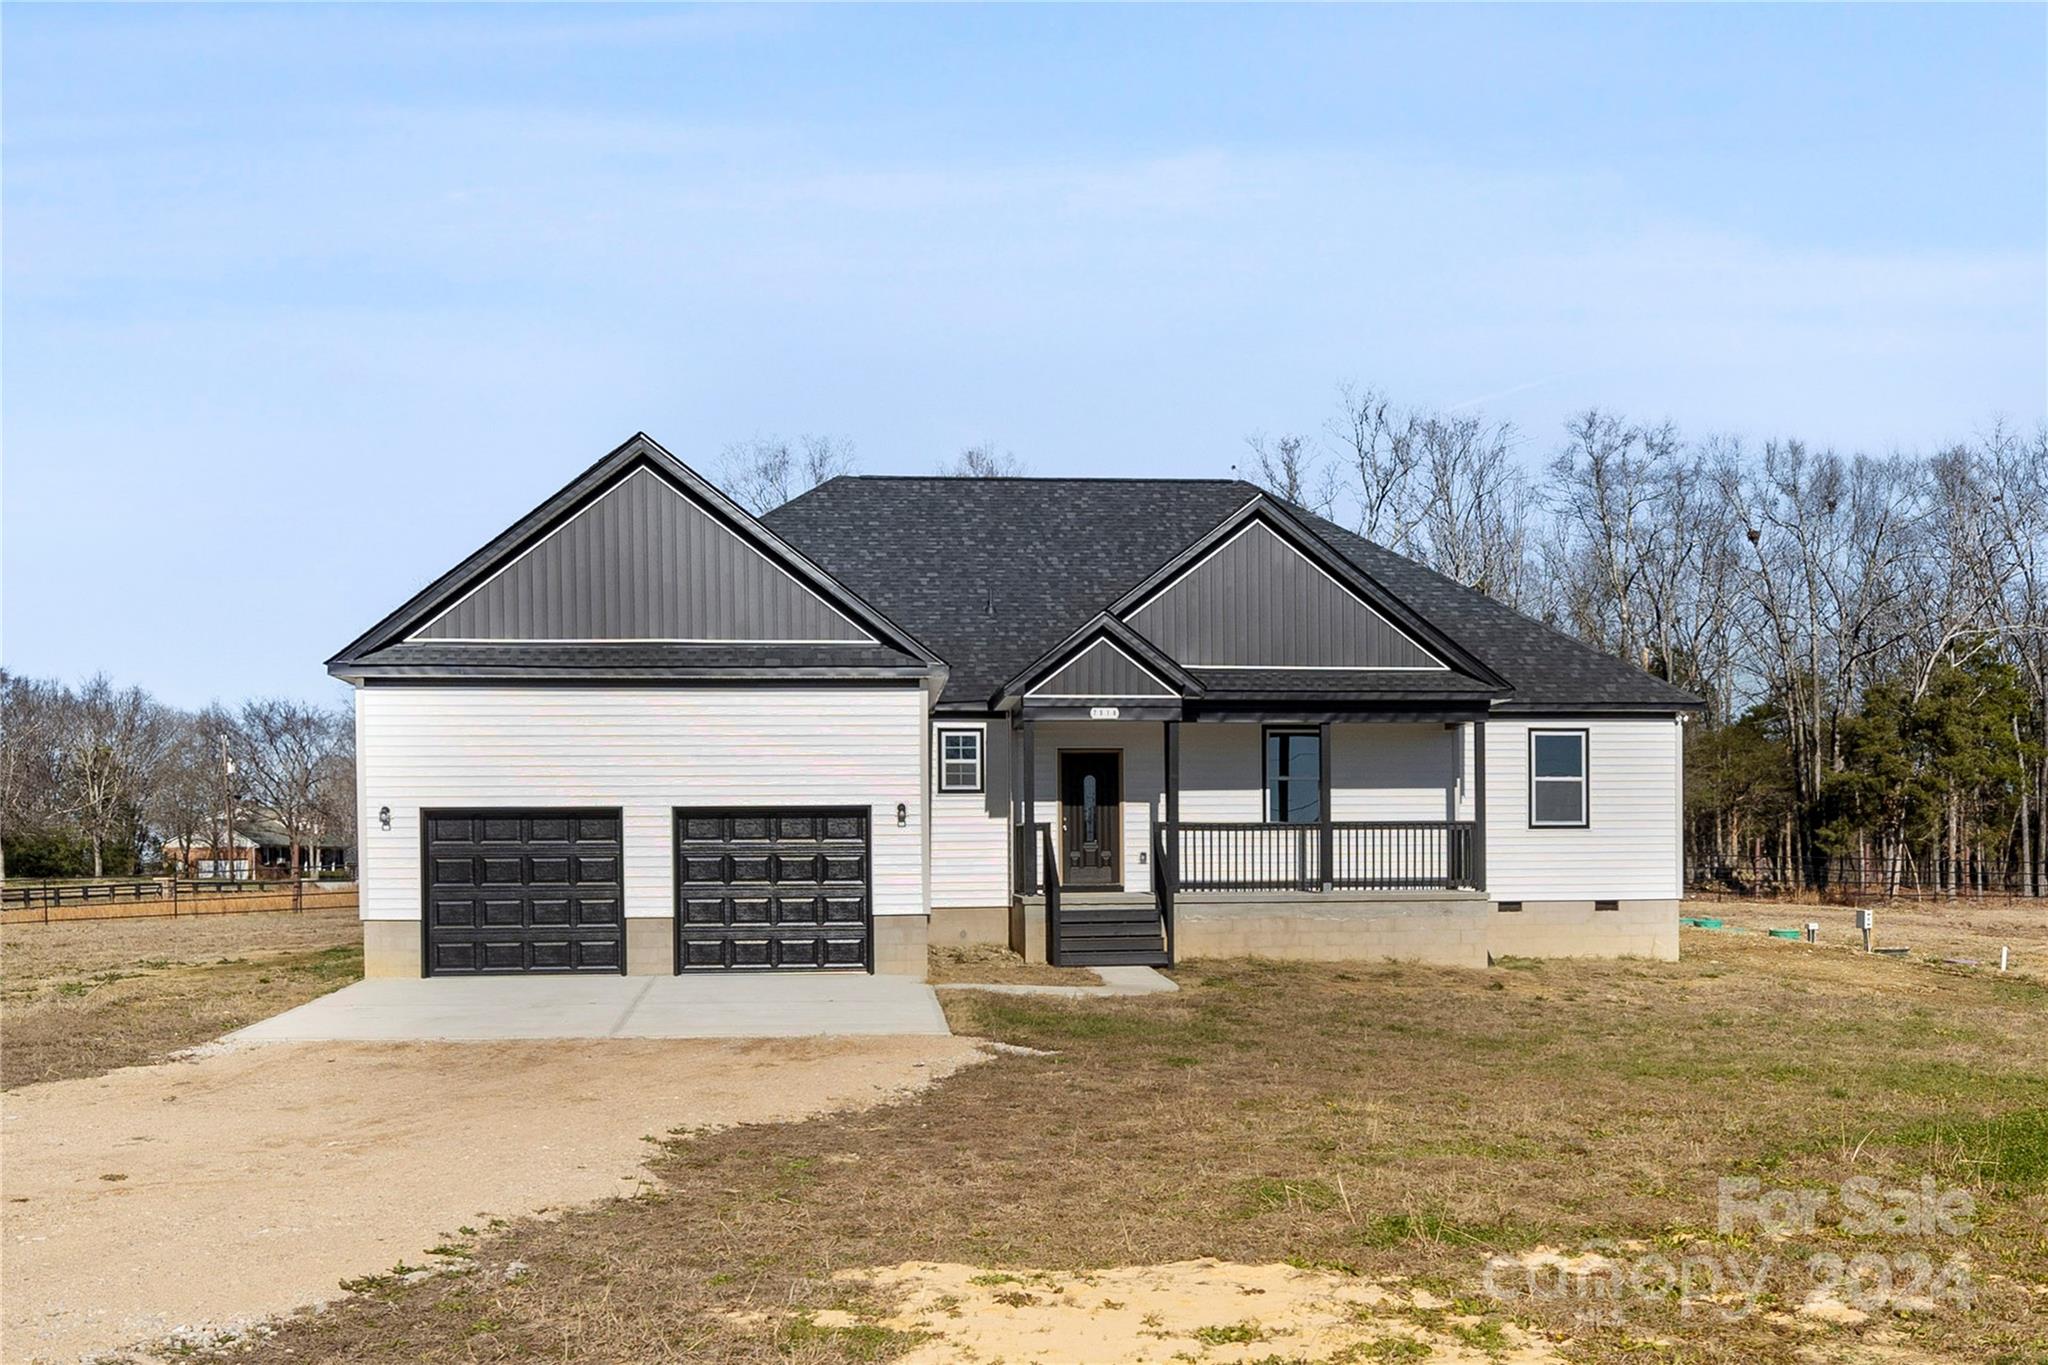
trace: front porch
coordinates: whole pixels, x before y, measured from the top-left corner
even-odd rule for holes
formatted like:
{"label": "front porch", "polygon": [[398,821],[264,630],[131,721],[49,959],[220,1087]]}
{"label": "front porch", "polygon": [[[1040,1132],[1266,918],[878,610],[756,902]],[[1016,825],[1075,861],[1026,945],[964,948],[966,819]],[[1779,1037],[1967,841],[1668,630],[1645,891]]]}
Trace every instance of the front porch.
{"label": "front porch", "polygon": [[1133,718],[1128,705],[1091,707],[1085,717],[1026,706],[1012,715],[1013,946],[1059,965],[1170,964],[1177,956],[1242,954],[1325,959],[1389,957],[1482,966],[1485,960],[1484,720],[1479,714],[1418,716],[1412,708],[1335,716],[1294,711],[1191,721],[1183,713]]}

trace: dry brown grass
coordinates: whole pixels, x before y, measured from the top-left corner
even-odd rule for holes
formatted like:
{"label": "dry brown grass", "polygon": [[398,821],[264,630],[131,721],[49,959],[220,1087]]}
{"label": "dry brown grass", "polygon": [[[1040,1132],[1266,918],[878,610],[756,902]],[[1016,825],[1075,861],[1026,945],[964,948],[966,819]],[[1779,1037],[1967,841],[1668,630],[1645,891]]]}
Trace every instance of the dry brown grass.
{"label": "dry brown grass", "polygon": [[[2048,1341],[2048,990],[2029,981],[1730,936],[1687,933],[1683,963],[1516,963],[1486,971],[1205,962],[1180,968],[1178,995],[1084,1001],[964,994],[947,1002],[955,1027],[1056,1054],[1003,1056],[896,1107],[790,1125],[748,1127],[669,1143],[655,1194],[460,1238],[455,1275],[368,1280],[351,1298],[241,1348],[258,1361],[852,1361],[899,1355],[913,1339],[880,1325],[824,1326],[807,1311],[881,1306],[831,1272],[926,1258],[1013,1269],[1157,1264],[1203,1256],[1409,1277],[1491,1320],[1527,1323],[1575,1361],[1736,1361],[1965,1359],[2036,1365]],[[1778,1257],[1791,1268],[1815,1252],[1965,1252],[1973,1263],[1975,1308],[1825,1327],[1766,1312],[1731,1321],[1673,1298],[1630,1299],[1622,1321],[1583,1320],[1577,1302],[1498,1302],[1479,1295],[1486,1255],[1597,1239]],[[1779,1245],[1714,1233],[1718,1178],[1757,1174],[1767,1187],[1832,1188],[1852,1174],[1909,1185],[1924,1172],[1968,1186],[1979,1202],[1975,1231],[1937,1243],[1851,1237],[1831,1225]]]}
{"label": "dry brown grass", "polygon": [[[1960,959],[1995,971],[2001,946],[2010,949],[2009,970],[2048,983],[2048,901],[1998,900],[1958,901],[1918,900],[1875,905],[1875,944],[1909,947],[1913,959]],[[1861,936],[1854,926],[1854,909],[1845,906],[1747,900],[1700,900],[1686,902],[1684,914],[1722,918],[1726,925],[1760,933],[1769,928],[1801,929],[1808,921],[1820,924],[1820,945],[1861,951]]]}
{"label": "dry brown grass", "polygon": [[150,1063],[349,983],[361,976],[360,923],[352,910],[318,912],[121,920],[6,926],[0,937],[0,1087],[102,1074],[117,1067]]}
{"label": "dry brown grass", "polygon": [[944,947],[935,945],[928,950],[927,979],[934,984],[1026,984],[1100,986],[1101,977],[1086,969],[1057,967],[1042,963],[1027,963],[1022,956],[1005,947],[984,944]]}

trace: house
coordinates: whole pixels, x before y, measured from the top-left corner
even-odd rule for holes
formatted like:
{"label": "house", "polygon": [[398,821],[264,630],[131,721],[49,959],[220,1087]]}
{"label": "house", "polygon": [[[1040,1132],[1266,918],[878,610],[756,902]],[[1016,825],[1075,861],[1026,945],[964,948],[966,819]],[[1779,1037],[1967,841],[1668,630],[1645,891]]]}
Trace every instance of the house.
{"label": "house", "polygon": [[[158,834],[164,870],[174,875],[203,878],[246,879],[283,879],[291,876],[292,840],[281,820],[270,810],[251,804],[239,811],[233,833],[235,842],[231,851],[223,837],[218,847],[205,839],[182,841],[175,835]],[[302,876],[347,870],[350,845],[315,833],[311,838],[301,836],[297,867]]]}
{"label": "house", "polygon": [[1684,719],[1696,699],[1238,480],[836,478],[757,520],[646,437],[635,436],[341,651],[328,668],[355,686],[365,964],[372,975],[849,968],[921,975],[928,943],[1003,942],[1057,963],[1154,962],[1213,953],[1483,964],[1497,955],[1676,955]]}

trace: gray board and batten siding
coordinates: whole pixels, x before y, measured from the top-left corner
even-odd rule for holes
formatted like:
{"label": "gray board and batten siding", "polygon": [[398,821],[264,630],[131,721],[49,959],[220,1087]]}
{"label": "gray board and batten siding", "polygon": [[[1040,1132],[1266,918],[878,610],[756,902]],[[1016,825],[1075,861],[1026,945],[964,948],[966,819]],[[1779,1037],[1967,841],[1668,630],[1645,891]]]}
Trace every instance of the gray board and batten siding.
{"label": "gray board and batten siding", "polygon": [[1028,695],[1039,697],[1179,697],[1179,690],[1141,665],[1109,639],[1099,639],[1032,689]]}
{"label": "gray board and batten siding", "polygon": [[1170,657],[1190,668],[1232,667],[1444,670],[1443,663],[1262,523],[1252,522],[1194,567],[1181,574],[1124,617],[1128,624]]}
{"label": "gray board and batten siding", "polygon": [[413,634],[418,641],[671,641],[790,643],[873,643],[874,637],[648,467],[637,468]]}

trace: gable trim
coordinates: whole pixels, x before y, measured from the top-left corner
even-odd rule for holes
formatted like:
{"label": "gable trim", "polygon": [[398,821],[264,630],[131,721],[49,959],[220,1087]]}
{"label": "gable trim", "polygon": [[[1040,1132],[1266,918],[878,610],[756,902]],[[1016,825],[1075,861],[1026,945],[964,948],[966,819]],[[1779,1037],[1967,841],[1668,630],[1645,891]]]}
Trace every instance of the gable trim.
{"label": "gable trim", "polygon": [[[431,612],[436,620],[457,595],[467,597],[475,577],[494,574],[596,501],[639,463],[688,495],[708,515],[872,637],[873,643],[903,651],[930,670],[944,665],[929,647],[877,610],[732,501],[644,433],[637,433],[343,648],[326,662],[330,672],[349,677],[362,657],[405,640]],[[561,642],[521,640],[506,643],[542,645]]]}
{"label": "gable trim", "polygon": [[[1313,570],[1401,638],[1435,661],[1429,665],[1372,666],[1368,665],[1238,665],[1198,664],[1190,666],[1211,669],[1234,668],[1266,668],[1292,670],[1319,667],[1326,671],[1365,672],[1432,672],[1451,671],[1437,651],[1420,641],[1349,584],[1345,583],[1287,536],[1255,514],[1245,518],[1241,524],[1128,606],[1117,605],[1117,616],[1126,620],[1160,601],[1189,581],[1204,565],[1251,532],[1263,529],[1300,557]],[[1244,515],[1242,510],[1232,518]]]}
{"label": "gable trim", "polygon": [[492,570],[405,635],[407,641],[421,641],[423,634],[614,494],[643,474],[663,484],[670,492],[703,511],[752,554],[812,596],[862,636],[858,641],[837,638],[683,637],[652,636],[642,637],[498,637],[464,636],[436,637],[429,642],[449,644],[478,643],[538,644],[639,643],[797,645],[802,644],[880,644],[880,640],[826,597],[721,519],[716,512],[647,462],[632,466],[601,491],[561,517],[548,530],[509,555]]}
{"label": "gable trim", "polygon": [[1182,694],[1120,646],[1115,640],[1104,633],[1043,674],[1043,681],[1049,681],[1079,661],[1095,649],[1106,646],[1163,689],[1157,692],[1055,693],[1033,689],[1024,693],[1025,699],[1065,699],[1120,698],[1180,700]]}
{"label": "gable trim", "polygon": [[[1253,521],[1262,521],[1287,545],[1423,652],[1444,663],[1445,671],[1459,672],[1508,692],[1510,683],[1326,543],[1278,501],[1260,492],[1117,599],[1107,613],[1120,621],[1132,611],[1150,603],[1187,572],[1237,536]],[[1366,673],[1383,670],[1356,668],[1334,670]]]}
{"label": "gable trim", "polygon": [[1050,677],[1100,640],[1107,640],[1142,667],[1143,671],[1175,689],[1174,698],[1200,697],[1205,689],[1195,677],[1121,621],[1105,613],[1099,613],[1002,684],[991,700],[991,709],[1002,710],[1008,704],[1019,701],[1032,686]]}

